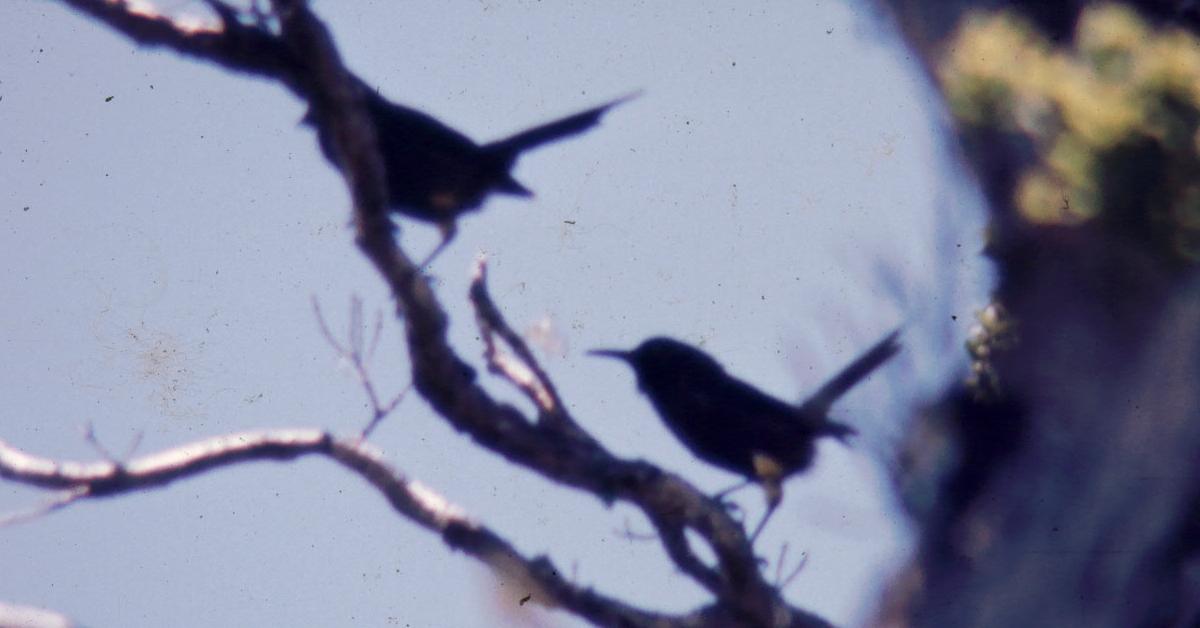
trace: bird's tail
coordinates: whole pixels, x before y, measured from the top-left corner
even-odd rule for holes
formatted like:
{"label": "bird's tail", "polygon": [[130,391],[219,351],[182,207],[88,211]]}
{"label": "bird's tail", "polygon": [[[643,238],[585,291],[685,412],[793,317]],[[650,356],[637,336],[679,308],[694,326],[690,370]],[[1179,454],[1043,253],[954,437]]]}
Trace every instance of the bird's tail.
{"label": "bird's tail", "polygon": [[485,145],[483,149],[511,163],[521,153],[532,148],[586,131],[596,125],[607,111],[639,95],[635,92],[599,106],[523,131],[504,139]]}
{"label": "bird's tail", "polygon": [[[802,412],[809,416],[826,416],[833,403],[897,353],[900,349],[898,338],[900,331],[897,329],[869,349],[827,382],[801,406]],[[852,427],[827,421],[828,433],[842,440],[855,432]]]}
{"label": "bird's tail", "polygon": [[821,425],[819,429],[820,435],[825,435],[830,436],[844,443],[846,443],[850,437],[857,435],[857,429],[843,423],[825,420]]}

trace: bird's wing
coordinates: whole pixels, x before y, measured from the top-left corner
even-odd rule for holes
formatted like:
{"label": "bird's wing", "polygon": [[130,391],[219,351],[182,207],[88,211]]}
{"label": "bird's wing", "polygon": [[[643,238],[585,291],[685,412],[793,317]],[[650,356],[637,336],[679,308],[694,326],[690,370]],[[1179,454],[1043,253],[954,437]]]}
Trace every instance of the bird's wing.
{"label": "bird's wing", "polygon": [[735,420],[744,426],[780,436],[790,435],[794,433],[797,424],[792,419],[796,411],[794,407],[762,391],[750,384],[730,376],[724,384],[726,398],[738,400],[732,411],[734,415],[729,420]]}
{"label": "bird's wing", "polygon": [[380,135],[404,146],[404,150],[412,151],[416,148],[427,150],[432,148],[447,147],[460,151],[477,149],[477,146],[470,138],[426,113],[388,101],[376,93],[372,92],[366,96],[368,109]]}

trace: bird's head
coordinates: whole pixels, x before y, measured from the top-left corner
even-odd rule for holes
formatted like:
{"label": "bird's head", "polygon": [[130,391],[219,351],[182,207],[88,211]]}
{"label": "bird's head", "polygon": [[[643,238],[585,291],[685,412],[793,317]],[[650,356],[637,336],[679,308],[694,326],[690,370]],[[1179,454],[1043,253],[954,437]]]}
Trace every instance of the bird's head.
{"label": "bird's head", "polygon": [[702,381],[706,377],[723,375],[724,368],[712,357],[700,350],[685,343],[667,337],[655,337],[646,340],[632,350],[601,349],[589,351],[589,355],[618,359],[627,363],[636,372],[640,386],[652,388],[666,381]]}
{"label": "bird's head", "polygon": [[316,112],[314,107],[310,106],[306,111],[303,117],[298,121],[298,125],[307,126],[316,128],[317,126]]}

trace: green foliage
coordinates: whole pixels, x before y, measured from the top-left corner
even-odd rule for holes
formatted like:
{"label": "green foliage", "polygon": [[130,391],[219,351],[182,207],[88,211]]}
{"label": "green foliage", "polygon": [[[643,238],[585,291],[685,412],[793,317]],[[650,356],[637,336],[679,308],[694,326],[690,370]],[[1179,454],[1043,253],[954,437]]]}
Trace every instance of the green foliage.
{"label": "green foliage", "polygon": [[1017,16],[1006,13],[975,15],[966,21],[946,51],[938,72],[953,113],[966,130],[997,129],[1027,137],[1037,156],[1016,182],[1012,202],[1024,219],[1035,224],[1099,224],[1135,238],[1175,260],[1193,262],[1200,259],[1200,40],[1180,29],[1153,30],[1128,7],[1108,3],[1087,9],[1080,18],[1073,47],[1057,47]]}

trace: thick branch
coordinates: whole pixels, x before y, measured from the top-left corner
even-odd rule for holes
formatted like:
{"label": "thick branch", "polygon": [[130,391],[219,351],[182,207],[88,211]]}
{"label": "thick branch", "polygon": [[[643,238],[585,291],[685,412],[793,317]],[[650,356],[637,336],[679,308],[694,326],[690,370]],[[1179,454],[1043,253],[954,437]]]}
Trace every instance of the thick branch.
{"label": "thick branch", "polygon": [[[122,0],[61,0],[67,5],[104,23],[112,29],[125,35],[142,46],[165,47],[185,55],[216,63],[228,69],[266,77],[281,79],[299,93],[295,80],[299,75],[296,60],[274,35],[259,26],[249,26],[230,19],[233,13],[215,9],[222,22],[222,31],[186,29],[165,17],[134,8]],[[214,8],[222,5],[210,3]]]}

